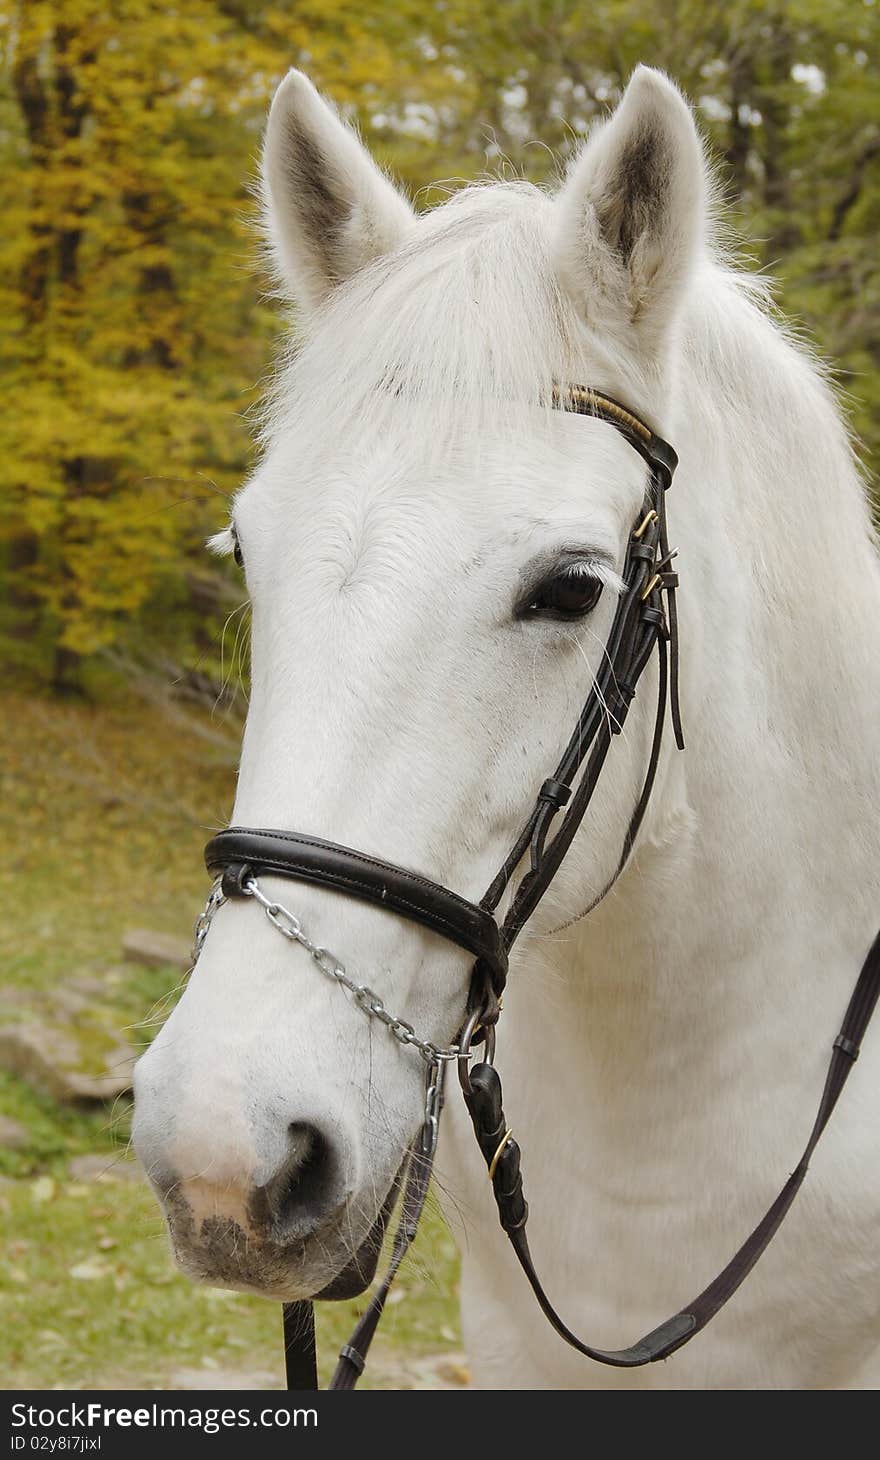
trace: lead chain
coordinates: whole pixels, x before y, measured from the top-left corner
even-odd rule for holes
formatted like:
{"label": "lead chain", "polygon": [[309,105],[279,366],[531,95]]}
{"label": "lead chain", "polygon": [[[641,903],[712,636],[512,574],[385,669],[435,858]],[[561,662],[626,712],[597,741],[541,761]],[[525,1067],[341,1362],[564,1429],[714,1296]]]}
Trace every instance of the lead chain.
{"label": "lead chain", "polygon": [[[400,1044],[414,1047],[431,1067],[458,1058],[460,1049],[454,1044],[443,1050],[432,1041],[421,1039],[407,1020],[397,1017],[388,1010],[380,996],[368,985],[359,983],[350,977],[344,965],[330,950],[314,943],[303,929],[299,919],[283,905],[266,898],[253,876],[242,882],[242,891],[262,907],[270,923],[286,938],[304,948],[324,975],[345,988],[364,1012],[384,1025]],[[195,922],[193,958],[194,967],[217,909],[226,902],[219,877],[213,886],[203,911]]]}

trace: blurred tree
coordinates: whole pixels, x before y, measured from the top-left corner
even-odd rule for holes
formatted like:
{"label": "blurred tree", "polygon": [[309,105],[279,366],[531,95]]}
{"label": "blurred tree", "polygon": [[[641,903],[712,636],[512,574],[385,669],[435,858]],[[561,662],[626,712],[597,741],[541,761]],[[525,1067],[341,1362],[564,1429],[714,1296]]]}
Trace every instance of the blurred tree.
{"label": "blurred tree", "polygon": [[393,8],[402,41],[423,63],[401,71],[394,100],[372,112],[373,130],[385,140],[386,154],[416,188],[429,176],[471,177],[486,168],[542,180],[555,178],[590,126],[617,100],[631,71],[642,60],[672,74],[695,104],[750,261],[773,269],[781,283],[781,302],[836,364],[839,381],[849,390],[852,419],[869,455],[880,443],[880,257],[876,244],[880,203],[880,124],[876,78],[880,47],[880,7],[872,0],[622,0],[599,0],[588,7],[568,0],[508,0],[494,5],[452,0],[426,7],[409,2]]}
{"label": "blurred tree", "polygon": [[228,580],[201,555],[201,540],[223,517],[215,496],[233,488],[250,462],[242,419],[267,368],[276,326],[254,280],[249,182],[269,97],[288,64],[300,64],[360,123],[372,148],[408,185],[421,206],[439,200],[432,178],[454,183],[492,171],[551,180],[641,59],[666,68],[691,97],[722,166],[723,183],[756,263],[772,265],[782,281],[782,302],[836,361],[853,398],[854,420],[868,448],[880,439],[880,276],[876,246],[880,193],[876,74],[879,5],[861,0],[597,0],[589,7],[563,0],[417,0],[281,0],[269,7],[238,0],[197,0],[173,9],[157,0],[0,0],[0,197],[5,225],[0,245],[0,300],[5,366],[0,435],[5,500],[0,523],[0,569],[9,586],[0,627],[10,659],[60,688],[78,685],[81,661],[111,646],[130,654],[150,639],[164,658],[216,672],[218,624],[229,605]]}
{"label": "blurred tree", "polygon": [[[201,0],[173,10],[157,0],[29,2],[3,10],[5,51],[0,109],[1,197],[6,226],[0,251],[6,374],[0,433],[5,488],[2,532],[12,593],[7,609],[20,654],[58,689],[77,687],[80,659],[128,635],[150,596],[159,592],[187,625],[177,638],[205,648],[204,594],[211,571],[193,558],[216,519],[211,495],[232,489],[246,468],[249,447],[241,419],[265,367],[272,324],[249,271],[248,186],[268,99],[290,60],[310,50],[344,103],[392,68],[390,55],[342,2],[255,13],[254,7]],[[200,613],[186,615],[194,577],[200,586]]]}

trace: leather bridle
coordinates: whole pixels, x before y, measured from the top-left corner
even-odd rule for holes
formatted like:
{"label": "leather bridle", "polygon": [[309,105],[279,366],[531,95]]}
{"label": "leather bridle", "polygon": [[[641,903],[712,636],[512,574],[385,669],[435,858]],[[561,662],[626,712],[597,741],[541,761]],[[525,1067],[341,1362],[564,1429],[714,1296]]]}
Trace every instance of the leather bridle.
{"label": "leather bridle", "polygon": [[[501,1222],[541,1308],[556,1332],[578,1351],[605,1364],[631,1368],[667,1357],[701,1330],[740,1285],[777,1230],[806,1174],[807,1164],[847,1078],[880,991],[880,934],[868,955],[836,1041],[816,1121],[802,1159],[763,1219],[720,1275],[694,1301],[629,1348],[613,1352],[586,1345],[568,1329],[551,1304],[533,1266],[526,1236],[528,1207],[523,1194],[519,1148],[503,1116],[501,1082],[491,1060],[511,948],[550,885],[588,809],[614,736],[622,730],[640,678],[655,650],[658,657],[657,709],[645,778],[626,830],[616,869],[587,912],[604,897],[627,864],[656,780],[668,699],[676,744],[684,749],[678,698],[677,578],[667,537],[665,499],[678,460],[673,449],[625,406],[609,396],[580,386],[553,390],[552,405],[611,424],[649,465],[643,505],[629,535],[622,575],[623,586],[599,668],[563,756],[543,786],[506,859],[479,904],[405,868],[317,837],[284,831],[232,828],[213,837],[204,851],[207,868],[219,880],[209,912],[223,900],[257,896],[273,922],[306,948],[405,1043],[415,1044],[427,1062],[426,1120],[410,1155],[390,1268],[349,1343],[344,1347],[330,1388],[354,1388],[393,1279],[416,1231],[431,1176],[447,1061],[455,1059],[478,1143],[488,1167]],[[303,936],[297,919],[259,893],[259,874],[314,883],[380,906],[427,927],[474,956],[465,1021],[454,1045],[446,1051],[418,1038],[406,1021],[392,1018],[370,988],[352,983],[341,965],[321,962],[326,953]],[[288,1389],[317,1388],[312,1305],[304,1302],[284,1305]],[[525,857],[529,858],[500,922],[496,912]],[[485,1058],[469,1066],[474,1046],[485,1045]],[[202,917],[199,938],[203,940],[209,918]]]}

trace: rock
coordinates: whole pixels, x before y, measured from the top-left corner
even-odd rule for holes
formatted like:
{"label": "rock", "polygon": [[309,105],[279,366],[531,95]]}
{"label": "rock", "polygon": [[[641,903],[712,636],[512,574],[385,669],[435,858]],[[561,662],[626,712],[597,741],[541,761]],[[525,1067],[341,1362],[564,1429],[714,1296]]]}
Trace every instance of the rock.
{"label": "rock", "polygon": [[127,961],[150,966],[161,966],[170,965],[184,972],[189,972],[192,962],[190,945],[181,938],[149,930],[135,929],[125,933],[123,939],[123,956]]}
{"label": "rock", "polygon": [[145,1174],[139,1163],[114,1153],[102,1153],[100,1154],[85,1154],[71,1158],[68,1164],[69,1175],[73,1181],[140,1181],[145,1179]]}
{"label": "rock", "polygon": [[133,1066],[137,1056],[130,1046],[117,1046],[106,1052],[103,1068],[93,1073],[82,1070],[82,1054],[70,1032],[46,1023],[31,1023],[0,1027],[0,1066],[61,1103],[112,1101],[131,1089]]}
{"label": "rock", "polygon": [[67,1098],[68,1088],[64,1067],[78,1062],[78,1052],[74,1043],[69,1037],[48,1026],[33,1024],[20,1024],[0,1028],[0,1065],[36,1088],[56,1099]]}
{"label": "rock", "polygon": [[33,1010],[35,1001],[34,994],[31,990],[22,988],[3,986],[2,991],[4,1010],[15,1008],[18,1009]]}
{"label": "rock", "polygon": [[18,1122],[9,1117],[0,1115],[0,1147],[8,1149],[20,1149],[28,1144],[29,1136],[25,1128]]}
{"label": "rock", "polygon": [[147,1181],[142,1165],[107,1149],[107,1151],[85,1156],[72,1156],[66,1166],[72,1181]]}
{"label": "rock", "polygon": [[60,984],[51,991],[51,1002],[55,1009],[63,1011],[68,1014],[77,1014],[90,1007],[93,1002],[93,996],[81,990],[75,985],[66,985]]}
{"label": "rock", "polygon": [[34,1202],[41,1204],[53,1201],[57,1193],[57,1183],[51,1176],[43,1175],[31,1183],[31,1197]]}
{"label": "rock", "polygon": [[371,1388],[400,1391],[417,1390],[467,1390],[472,1385],[464,1354],[450,1353],[417,1356],[390,1349],[384,1345],[370,1357]]}
{"label": "rock", "polygon": [[[369,1370],[373,1387],[379,1389],[410,1390],[463,1390],[470,1386],[470,1377],[463,1355],[455,1353],[426,1355],[406,1358],[383,1349],[377,1354],[372,1355]],[[172,1372],[165,1387],[169,1389],[190,1390],[246,1390],[263,1389],[276,1390],[282,1387],[281,1369],[269,1371],[217,1367],[212,1360],[202,1367],[182,1368]]]}
{"label": "rock", "polygon": [[279,1389],[281,1385],[280,1374],[263,1371],[243,1371],[204,1367],[200,1368],[185,1368],[174,1371],[169,1377],[168,1388],[174,1390],[250,1390]]}
{"label": "rock", "polygon": [[470,1387],[471,1381],[471,1375],[463,1356],[452,1356],[436,1365],[435,1372],[440,1380],[447,1382],[455,1387],[462,1388]]}
{"label": "rock", "polygon": [[448,1355],[431,1355],[418,1358],[408,1358],[404,1361],[403,1368],[408,1382],[399,1386],[419,1390],[462,1390],[470,1387],[471,1379],[464,1355],[450,1354]]}
{"label": "rock", "polygon": [[98,1004],[106,1000],[110,991],[126,980],[130,975],[124,967],[116,966],[103,969],[100,973],[77,977],[73,980],[72,985],[75,991],[86,996],[93,1004]]}

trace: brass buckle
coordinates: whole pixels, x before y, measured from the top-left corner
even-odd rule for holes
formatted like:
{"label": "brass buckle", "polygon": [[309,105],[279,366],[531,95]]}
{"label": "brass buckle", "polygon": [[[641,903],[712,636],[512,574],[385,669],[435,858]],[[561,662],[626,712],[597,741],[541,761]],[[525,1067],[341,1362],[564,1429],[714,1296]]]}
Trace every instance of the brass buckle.
{"label": "brass buckle", "polygon": [[639,526],[633,532],[631,537],[635,540],[639,540],[644,534],[651,523],[659,520],[659,515],[656,510],[652,508],[646,514]]}
{"label": "brass buckle", "polygon": [[488,1176],[490,1181],[493,1180],[499,1161],[508,1143],[512,1137],[513,1133],[511,1128],[507,1128],[493,1156],[488,1169]]}

